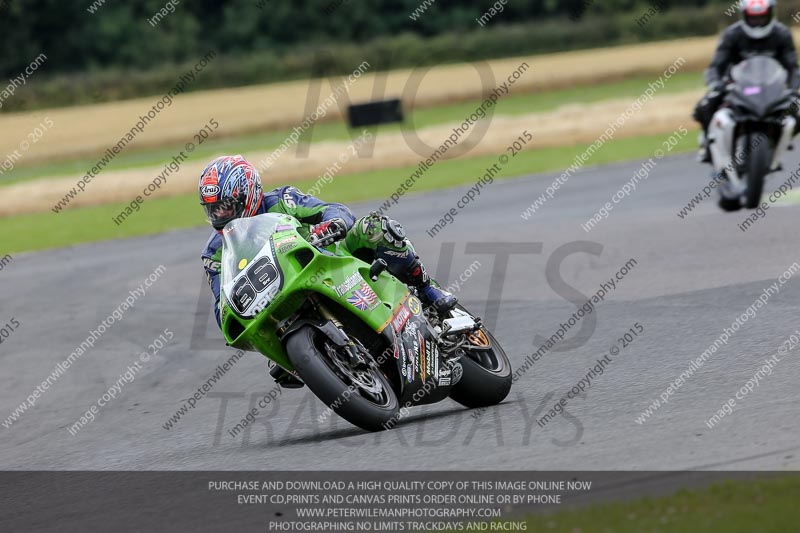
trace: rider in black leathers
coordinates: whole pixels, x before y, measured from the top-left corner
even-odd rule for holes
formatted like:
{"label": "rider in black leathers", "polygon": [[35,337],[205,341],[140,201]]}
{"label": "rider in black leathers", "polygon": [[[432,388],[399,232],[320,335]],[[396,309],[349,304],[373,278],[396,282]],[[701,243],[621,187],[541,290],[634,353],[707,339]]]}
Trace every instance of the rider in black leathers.
{"label": "rider in black leathers", "polygon": [[[705,79],[709,90],[697,105],[693,116],[702,126],[700,159],[704,162],[710,162],[706,140],[707,129],[714,114],[723,102],[728,75],[730,68],[745,59],[757,55],[766,55],[777,60],[788,72],[788,87],[795,92],[800,88],[800,72],[798,68],[798,57],[791,32],[786,26],[775,19],[775,0],[744,0],[741,7],[743,19],[727,28],[723,33],[711,63],[705,73]],[[794,134],[800,132],[800,106],[796,99],[791,111],[798,122]]]}

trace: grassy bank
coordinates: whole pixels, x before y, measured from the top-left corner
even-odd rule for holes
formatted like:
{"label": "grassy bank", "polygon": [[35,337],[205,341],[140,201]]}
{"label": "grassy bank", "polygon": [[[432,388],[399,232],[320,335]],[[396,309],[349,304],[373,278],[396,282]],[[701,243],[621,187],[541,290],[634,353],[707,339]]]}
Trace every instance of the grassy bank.
{"label": "grassy bank", "polygon": [[588,533],[603,532],[626,533],[756,533],[784,533],[797,530],[800,523],[800,509],[797,504],[800,499],[800,475],[752,481],[732,481],[716,485],[704,490],[683,490],[672,496],[640,500],[630,503],[603,504],[575,510],[564,511],[549,515],[532,516],[527,518],[527,531],[545,531],[555,533]]}
{"label": "grassy bank", "polygon": [[[114,204],[66,211],[59,214],[47,213],[11,217],[3,220],[7,230],[2,252],[18,252],[66,246],[85,242],[114,239],[153,234],[175,229],[203,226],[205,222],[195,194],[150,200],[119,227],[112,220],[127,204]],[[328,201],[353,202],[372,200],[384,201],[417,167],[408,167],[350,175],[337,176],[319,192],[319,196]],[[487,167],[496,162],[495,156],[438,162],[413,188],[414,193],[473,183],[484,173]],[[580,145],[523,152],[503,168],[502,179],[542,172],[557,171],[569,166],[577,155],[583,152],[588,145]],[[663,141],[663,135],[614,140],[608,143],[591,158],[590,166],[650,157]],[[694,136],[688,135],[672,153],[686,152],[694,148]],[[313,184],[309,181],[295,184],[302,189],[308,189]],[[401,201],[413,201],[413,196],[404,196]],[[531,201],[535,198],[532,190]]]}
{"label": "grassy bank", "polygon": [[[572,103],[581,102],[587,104],[612,99],[635,98],[641,94],[653,80],[653,76],[638,76],[624,81],[553,91],[516,95],[501,99],[495,109],[497,115],[517,116],[529,113],[551,111]],[[290,134],[290,128],[271,132],[209,140],[199,146],[193,154],[193,158],[208,159],[223,153],[236,153],[272,149],[280,145]],[[385,125],[371,130],[383,133],[396,132],[404,128],[420,129],[439,124],[462,121],[480,105],[480,99],[453,104],[409,110],[404,124]],[[0,186],[40,178],[83,174],[96,163],[97,158],[80,157],[54,163],[37,164],[28,166],[20,165],[9,174],[0,177]],[[170,160],[183,145],[169,144],[158,148],[122,153],[106,168],[110,171],[137,168],[157,167]],[[313,131],[311,142],[348,139],[351,133],[343,121],[317,123]],[[702,87],[702,74],[690,72],[680,73],[669,80],[660,94],[675,93]]]}

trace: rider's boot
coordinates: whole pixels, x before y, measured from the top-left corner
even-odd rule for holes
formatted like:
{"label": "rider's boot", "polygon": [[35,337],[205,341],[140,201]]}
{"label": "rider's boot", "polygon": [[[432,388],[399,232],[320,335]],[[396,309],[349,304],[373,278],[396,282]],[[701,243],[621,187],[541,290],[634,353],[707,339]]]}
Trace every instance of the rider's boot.
{"label": "rider's boot", "polygon": [[433,307],[440,315],[444,315],[453,309],[457,305],[458,301],[454,295],[445,290],[433,285],[422,263],[417,259],[415,269],[409,275],[407,284],[411,286],[416,287],[421,298],[424,303]]}
{"label": "rider's boot", "polygon": [[433,285],[429,276],[424,266],[417,255],[413,255],[413,260],[408,264],[403,272],[394,275],[403,282],[412,287],[416,288],[419,295],[424,304],[432,306],[440,315],[444,315],[453,309],[457,305],[458,301],[454,295],[445,290]]}
{"label": "rider's boot", "polygon": [[699,148],[698,152],[697,157],[698,162],[703,163],[711,163],[711,158],[708,140],[705,132],[701,132],[698,138]]}

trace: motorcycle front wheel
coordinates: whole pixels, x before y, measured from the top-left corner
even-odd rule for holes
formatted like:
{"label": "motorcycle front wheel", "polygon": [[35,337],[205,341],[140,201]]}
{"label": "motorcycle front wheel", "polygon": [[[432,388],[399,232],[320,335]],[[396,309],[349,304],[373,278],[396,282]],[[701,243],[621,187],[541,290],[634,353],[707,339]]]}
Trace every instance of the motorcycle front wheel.
{"label": "motorcycle front wheel", "polygon": [[769,171],[774,153],[770,138],[766,134],[761,132],[757,132],[750,135],[750,146],[751,148],[747,163],[747,188],[745,196],[745,207],[749,209],[754,209],[759,206],[763,189],[765,178]]}
{"label": "motorcycle front wheel", "polygon": [[363,365],[359,368],[352,368],[346,355],[329,339],[313,327],[305,326],[290,336],[286,344],[288,356],[298,374],[315,395],[337,414],[352,424],[368,431],[380,431],[391,428],[397,420],[397,416],[400,408],[398,399],[387,378],[376,365]]}

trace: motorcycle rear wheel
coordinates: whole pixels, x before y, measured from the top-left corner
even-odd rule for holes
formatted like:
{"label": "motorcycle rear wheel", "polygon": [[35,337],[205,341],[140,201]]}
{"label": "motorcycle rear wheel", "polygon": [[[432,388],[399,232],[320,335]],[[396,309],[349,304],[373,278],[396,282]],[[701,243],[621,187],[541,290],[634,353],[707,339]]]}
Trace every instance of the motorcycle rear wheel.
{"label": "motorcycle rear wheel", "polygon": [[[475,333],[475,341],[487,345],[485,350],[469,350],[465,349],[466,353],[459,361],[463,369],[462,377],[450,393],[450,397],[457,402],[469,408],[475,408],[486,407],[499,404],[508,396],[512,383],[512,368],[508,358],[500,344],[485,327]],[[463,307],[459,306],[460,310],[467,311]]]}

